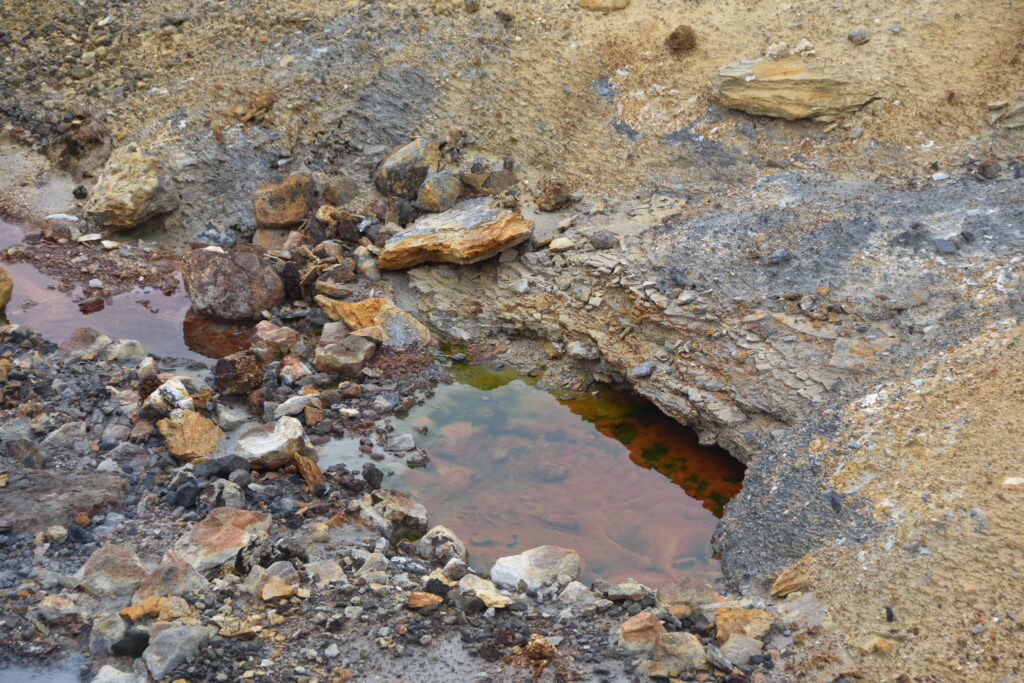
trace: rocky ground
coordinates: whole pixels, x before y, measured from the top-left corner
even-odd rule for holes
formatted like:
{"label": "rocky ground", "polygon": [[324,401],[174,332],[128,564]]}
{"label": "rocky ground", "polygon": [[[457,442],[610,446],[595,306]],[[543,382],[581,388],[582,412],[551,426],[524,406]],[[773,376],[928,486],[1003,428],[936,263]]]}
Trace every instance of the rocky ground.
{"label": "rocky ground", "polygon": [[[863,1],[676,4],[654,0],[363,2],[127,2],[68,5],[11,2],[0,31],[0,210],[27,227],[26,238],[3,255],[50,273],[87,313],[138,282],[167,292],[178,286],[177,263],[195,316],[255,326],[252,339],[213,367],[150,356],[136,343],[79,331],[58,348],[18,325],[0,331],[0,486],[4,656],[16,662],[88,651],[82,673],[110,680],[512,679],[943,680],[1019,679],[1023,638],[1014,602],[1024,566],[1018,539],[1023,470],[1016,432],[1024,173],[1023,7],[955,1],[883,8]],[[368,460],[401,457],[410,467],[429,464],[412,436],[388,434],[380,418],[408,408],[447,378],[436,337],[505,349],[503,362],[544,373],[544,386],[581,389],[596,381],[630,387],[749,465],[743,493],[729,505],[714,541],[724,569],[723,598],[706,586],[581,586],[570,553],[542,552],[548,573],[467,566],[460,541],[430,527],[415,501],[381,489],[377,469],[319,471],[315,451],[332,436],[356,435]],[[0,269],[0,311],[13,285]]]}

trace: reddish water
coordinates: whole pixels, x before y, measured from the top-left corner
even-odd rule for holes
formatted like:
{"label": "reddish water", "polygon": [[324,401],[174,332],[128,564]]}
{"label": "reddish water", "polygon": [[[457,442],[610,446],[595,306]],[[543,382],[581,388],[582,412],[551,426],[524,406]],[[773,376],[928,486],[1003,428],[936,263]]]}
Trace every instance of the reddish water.
{"label": "reddish water", "polygon": [[408,489],[427,506],[432,524],[446,524],[468,543],[473,561],[484,567],[497,558],[543,544],[563,545],[580,551],[586,577],[619,580],[630,577],[658,586],[682,574],[714,577],[718,563],[711,557],[710,539],[726,502],[740,490],[744,467],[722,450],[699,446],[694,435],[649,404],[640,403],[608,389],[562,401],[505,371],[497,376],[478,367],[460,372],[462,383],[438,388],[436,396],[395,426],[397,434],[417,426],[428,426],[428,435],[416,435],[417,442],[428,449],[433,462],[424,470],[397,468],[391,484]]}
{"label": "reddish water", "polygon": [[[100,311],[83,313],[73,298],[76,292],[58,292],[56,280],[27,263],[5,263],[3,267],[15,282],[12,299],[6,310],[8,321],[29,326],[54,343],[63,342],[76,328],[90,327],[115,339],[136,339],[149,352],[157,355],[202,360],[221,357],[248,345],[250,326],[218,323],[189,316],[190,303],[181,286],[169,296],[157,290],[141,288],[112,297]],[[14,226],[0,220],[0,250],[22,241],[22,232]]]}

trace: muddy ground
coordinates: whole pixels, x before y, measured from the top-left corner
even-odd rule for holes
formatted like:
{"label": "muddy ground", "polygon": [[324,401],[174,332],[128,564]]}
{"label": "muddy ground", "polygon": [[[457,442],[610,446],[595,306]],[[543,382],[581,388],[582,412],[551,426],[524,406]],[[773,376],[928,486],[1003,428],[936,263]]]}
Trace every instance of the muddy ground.
{"label": "muddy ground", "polygon": [[[1024,475],[1015,439],[1024,176],[1021,132],[992,123],[1024,90],[1024,8],[1013,2],[880,7],[868,2],[674,3],[636,0],[617,13],[586,12],[575,3],[447,2],[295,2],[126,2],[68,6],[9,1],[0,35],[0,163],[3,212],[29,224],[56,210],[81,214],[78,185],[88,194],[111,150],[133,143],[161,158],[175,179],[180,207],[129,235],[183,245],[212,219],[247,240],[253,233],[251,190],[292,172],[344,176],[356,183],[350,206],[361,209],[378,198],[368,175],[386,151],[416,134],[457,141],[462,161],[507,159],[519,178],[512,194],[536,225],[533,241],[501,259],[470,266],[425,266],[388,278],[395,300],[452,339],[510,347],[505,359],[527,371],[542,363],[549,385],[580,388],[595,380],[630,386],[749,465],[743,493],[730,504],[715,539],[731,595],[765,597],[781,571],[796,564],[829,617],[797,638],[786,666],[771,674],[790,680],[1013,680],[1020,676],[1023,635],[1012,596],[1021,593],[1020,491],[1005,479]],[[724,109],[709,86],[719,65],[806,39],[814,46],[813,62],[877,93],[872,103],[833,124],[770,119]],[[579,200],[552,215],[536,211],[536,189],[549,176],[570,182]],[[673,55],[662,41],[678,23],[694,27],[697,49]],[[546,249],[555,236],[572,242],[566,250]],[[869,40],[857,45],[847,34],[864,30]]]}

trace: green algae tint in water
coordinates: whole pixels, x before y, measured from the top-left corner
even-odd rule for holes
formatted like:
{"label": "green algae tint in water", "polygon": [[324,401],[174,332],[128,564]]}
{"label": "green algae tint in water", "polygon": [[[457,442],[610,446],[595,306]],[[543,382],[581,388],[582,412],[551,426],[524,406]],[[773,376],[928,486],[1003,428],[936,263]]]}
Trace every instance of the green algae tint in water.
{"label": "green algae tint in water", "polygon": [[695,436],[648,404],[638,403],[608,389],[563,401],[526,383],[531,381],[510,371],[497,372],[476,365],[452,368],[460,383],[438,387],[435,397],[395,425],[397,434],[417,426],[428,426],[428,434],[415,437],[431,454],[431,464],[423,470],[398,470],[388,484],[411,491],[427,508],[431,523],[449,525],[468,545],[473,563],[485,568],[497,558],[547,543],[574,548],[582,555],[585,579],[602,578],[615,581],[630,577],[658,586],[682,574],[712,577],[717,569],[710,555],[710,539],[726,502],[740,490],[744,467],[722,450],[699,447]]}

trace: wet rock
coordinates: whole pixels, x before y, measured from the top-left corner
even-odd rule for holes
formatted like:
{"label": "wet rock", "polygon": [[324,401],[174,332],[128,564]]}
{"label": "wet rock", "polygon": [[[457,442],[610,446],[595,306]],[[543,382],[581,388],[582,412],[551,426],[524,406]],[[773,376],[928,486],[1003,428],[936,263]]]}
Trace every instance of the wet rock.
{"label": "wet rock", "polygon": [[77,328],[58,348],[59,354],[70,359],[77,359],[97,356],[105,350],[112,342],[110,338],[90,328]]}
{"label": "wet rock", "polygon": [[833,121],[856,110],[875,97],[871,92],[840,79],[812,69],[799,57],[792,57],[776,61],[764,60],[742,60],[721,66],[713,87],[715,96],[724,106],[754,114],[793,120],[807,118],[822,121]]}
{"label": "wet rock", "polygon": [[693,50],[696,46],[696,34],[690,26],[686,25],[680,25],[667,36],[665,42],[667,48],[674,53],[680,53]]}
{"label": "wet rock", "polygon": [[443,157],[437,142],[423,138],[418,138],[392,151],[378,166],[374,173],[374,181],[377,188],[384,195],[406,199],[415,199],[420,188],[430,172],[440,169],[443,165]]}
{"label": "wet rock", "polygon": [[309,176],[299,174],[290,176],[281,182],[264,184],[254,191],[252,196],[253,214],[258,229],[282,229],[301,224],[305,219],[310,206],[313,194],[313,181]]}
{"label": "wet rock", "polygon": [[317,451],[307,437],[300,421],[293,417],[285,416],[270,424],[261,425],[250,430],[241,436],[236,447],[236,453],[249,461],[252,467],[267,469],[276,469],[291,464],[296,453],[313,459],[317,459]]}
{"label": "wet rock", "polygon": [[562,209],[572,203],[573,199],[571,185],[565,182],[551,179],[547,179],[542,182],[539,195],[536,198],[536,204],[539,211],[546,212],[554,212]]}
{"label": "wet rock", "polygon": [[435,563],[443,565],[453,559],[457,559],[463,562],[467,561],[468,555],[465,544],[457,537],[453,531],[442,525],[437,525],[417,541],[417,550],[422,557]]}
{"label": "wet rock", "polygon": [[728,641],[720,648],[723,656],[735,665],[741,666],[745,666],[749,663],[751,658],[760,654],[763,649],[762,641],[739,634],[735,634],[729,637]]}
{"label": "wet rock", "polygon": [[284,285],[280,277],[257,247],[244,245],[231,250],[225,250],[214,247],[192,251],[186,254],[182,261],[182,276],[186,291],[194,309],[200,315],[228,321],[258,320],[262,312],[278,305],[285,299]]}
{"label": "wet rock", "polygon": [[601,11],[612,11],[624,9],[630,4],[630,0],[579,0],[580,7],[590,10]]}
{"label": "wet rock", "polygon": [[125,480],[114,474],[98,472],[67,473],[42,470],[21,470],[9,468],[7,484],[0,496],[0,524],[10,527],[14,533],[31,533],[58,524],[66,524],[78,514],[92,515],[97,512],[115,507],[122,503],[127,487]]}
{"label": "wet rock", "polygon": [[155,216],[173,211],[178,207],[179,199],[171,177],[159,159],[125,146],[114,151],[108,160],[85,208],[86,216],[103,228],[114,231],[128,230]]}
{"label": "wet rock", "polygon": [[406,452],[415,449],[416,446],[414,438],[409,432],[404,434],[396,435],[389,438],[384,448],[387,452]]}
{"label": "wet rock", "polygon": [[13,288],[13,281],[4,269],[0,265],[0,317],[2,317],[6,307],[11,299]]}
{"label": "wet rock", "polygon": [[537,589],[556,580],[559,575],[565,575],[573,579],[578,579],[580,574],[580,558],[576,551],[552,545],[545,545],[524,552],[518,555],[502,557],[496,561],[490,572],[490,576],[497,584],[512,587],[517,587],[520,581],[524,581],[529,589]]}
{"label": "wet rock", "polygon": [[380,489],[366,495],[357,502],[359,516],[365,522],[371,525],[387,538],[393,541],[407,535],[418,536],[427,531],[427,513],[425,507],[407,493],[388,489]]}
{"label": "wet rock", "polygon": [[765,610],[757,609],[750,609],[728,606],[719,607],[715,614],[716,636],[719,644],[726,643],[731,636],[737,634],[761,640],[768,632],[775,620],[774,616]]}
{"label": "wet rock", "polygon": [[159,420],[156,424],[157,429],[165,438],[168,451],[180,461],[185,463],[200,462],[207,459],[215,452],[220,441],[224,435],[217,423],[192,410],[174,410],[169,417]]}
{"label": "wet rock", "polygon": [[141,656],[154,680],[158,680],[194,656],[202,645],[212,636],[211,632],[207,627],[195,625],[176,625],[161,631],[154,637]]}
{"label": "wet rock", "polygon": [[442,212],[451,208],[458,202],[463,189],[463,185],[459,177],[449,170],[446,169],[430,173],[420,187],[416,199],[415,206],[422,211],[435,212]]}
{"label": "wet rock", "polygon": [[640,612],[623,623],[619,630],[619,643],[622,647],[631,652],[653,652],[656,642],[661,635],[665,634],[665,630],[661,622],[649,612],[645,610]]}
{"label": "wet rock", "polygon": [[351,335],[336,343],[322,344],[317,346],[314,358],[314,367],[323,372],[334,372],[350,378],[356,377],[368,361],[372,358],[376,351],[376,344],[371,340],[361,336]]}
{"label": "wet rock", "polygon": [[197,572],[204,573],[234,560],[239,551],[258,535],[266,531],[271,524],[271,516],[267,514],[223,507],[214,509],[200,522],[176,542],[167,560],[179,559],[191,565]]}
{"label": "wet rock", "polygon": [[77,575],[83,589],[97,596],[114,596],[131,594],[149,575],[133,551],[125,546],[115,545],[105,545],[94,552],[79,571]]}
{"label": "wet rock", "polygon": [[138,603],[150,597],[163,597],[177,595],[186,595],[196,591],[202,591],[209,587],[207,580],[202,576],[190,565],[177,557],[166,557],[160,565],[150,572],[134,592],[132,598],[132,603]]}
{"label": "wet rock", "polygon": [[443,262],[461,264],[472,263],[489,258],[530,238],[534,226],[517,211],[504,208],[487,198],[477,198],[465,201],[443,213],[426,215],[414,222],[410,228],[398,233],[386,242],[377,262],[378,267],[384,269],[405,269],[427,262]]}
{"label": "wet rock", "polygon": [[219,359],[214,366],[214,387],[217,392],[228,395],[248,394],[262,385],[266,368],[264,360],[251,350],[242,350]]}
{"label": "wet rock", "polygon": [[343,321],[353,331],[377,327],[383,332],[382,344],[391,347],[403,347],[415,344],[426,346],[430,344],[432,336],[428,328],[413,317],[384,298],[371,298],[351,303],[343,302],[320,296],[315,299],[332,320]]}

